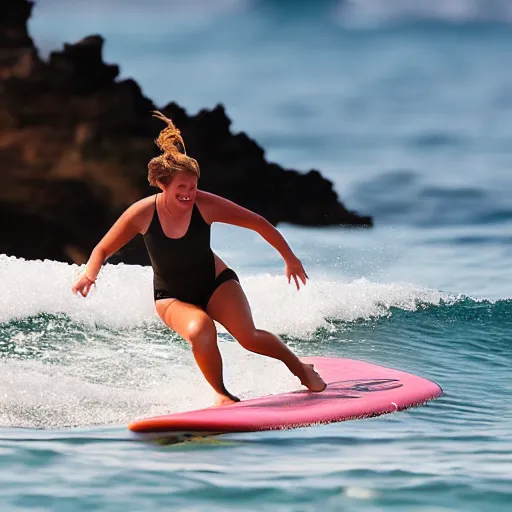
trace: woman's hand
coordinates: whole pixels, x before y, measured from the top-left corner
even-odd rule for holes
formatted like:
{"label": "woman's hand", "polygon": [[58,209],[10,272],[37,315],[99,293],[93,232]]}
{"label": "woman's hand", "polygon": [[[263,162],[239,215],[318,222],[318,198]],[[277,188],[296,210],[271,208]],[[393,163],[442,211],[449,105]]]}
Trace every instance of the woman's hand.
{"label": "woman's hand", "polygon": [[77,279],[73,285],[72,288],[73,293],[80,293],[83,297],[87,296],[92,286],[95,285],[95,281],[86,276],[85,272],[82,272]]}
{"label": "woman's hand", "polygon": [[302,280],[303,285],[306,285],[306,280],[309,278],[305,271],[301,262],[297,257],[294,256],[285,260],[285,273],[289,283],[291,283],[291,278],[293,277],[298,291],[300,287],[298,279]]}

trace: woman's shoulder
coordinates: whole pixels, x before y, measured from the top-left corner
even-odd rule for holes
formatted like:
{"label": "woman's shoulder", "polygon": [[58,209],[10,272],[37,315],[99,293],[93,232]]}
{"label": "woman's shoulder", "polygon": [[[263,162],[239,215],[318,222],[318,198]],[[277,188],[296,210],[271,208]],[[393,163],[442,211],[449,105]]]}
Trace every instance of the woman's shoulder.
{"label": "woman's shoulder", "polygon": [[128,207],[125,213],[130,220],[137,225],[138,231],[142,233],[146,232],[152,219],[155,208],[155,195],[150,195],[152,196],[145,197],[137,201]]}
{"label": "woman's shoulder", "polygon": [[130,208],[134,211],[142,211],[150,209],[154,209],[156,199],[156,195],[154,193],[153,195],[142,198],[131,205]]}
{"label": "woman's shoulder", "polygon": [[200,190],[197,190],[196,195],[195,202],[204,220],[210,225],[214,220],[215,213],[217,201],[220,198],[214,194]]}
{"label": "woman's shoulder", "polygon": [[196,193],[196,201],[200,202],[201,203],[207,203],[211,201],[212,197],[216,197],[215,195],[209,192],[207,192],[203,190],[198,189]]}
{"label": "woman's shoulder", "polygon": [[234,209],[240,209],[241,207],[233,201],[221,196],[208,192],[197,190],[196,201],[201,208],[204,207],[210,209],[225,211],[227,209],[231,210]]}
{"label": "woman's shoulder", "polygon": [[196,197],[196,201],[199,206],[203,206],[208,207],[222,205],[230,201],[221,196],[208,192],[201,190],[197,190]]}
{"label": "woman's shoulder", "polygon": [[130,217],[139,217],[140,215],[144,215],[154,210],[155,202],[155,195],[145,197],[133,203],[126,209],[125,214]]}
{"label": "woman's shoulder", "polygon": [[220,222],[245,226],[249,224],[253,224],[255,220],[259,221],[261,217],[253,212],[225,198],[208,192],[197,191],[196,201],[204,218],[207,223]]}

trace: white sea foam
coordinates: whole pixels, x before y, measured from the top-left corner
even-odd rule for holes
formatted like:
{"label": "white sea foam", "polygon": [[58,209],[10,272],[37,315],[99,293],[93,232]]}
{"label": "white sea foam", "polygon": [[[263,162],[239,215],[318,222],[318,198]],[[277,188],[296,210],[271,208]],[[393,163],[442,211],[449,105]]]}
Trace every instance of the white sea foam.
{"label": "white sea foam", "polygon": [[72,293],[71,287],[81,268],[77,266],[53,261],[29,261],[0,255],[0,281],[3,285],[0,289],[0,321],[5,322],[11,319],[36,315],[42,313],[59,314],[63,313],[80,322],[91,323],[98,323],[120,328],[138,325],[154,320],[155,315],[152,300],[151,268],[123,265],[105,265],[96,286],[86,299]]}
{"label": "white sea foam", "polygon": [[[0,255],[0,322],[46,313],[53,314],[66,314],[74,321],[91,325],[102,325],[116,329],[126,329],[148,325],[159,325],[160,321],[155,312],[152,300],[151,268],[129,265],[104,265],[96,286],[87,298],[73,295],[71,291],[72,282],[80,270],[78,266],[50,261],[28,261]],[[260,327],[292,336],[307,337],[319,328],[330,328],[329,320],[352,321],[388,315],[391,307],[413,310],[420,304],[436,304],[447,297],[440,292],[404,283],[375,283],[363,278],[347,282],[320,277],[311,280],[298,292],[294,285],[289,285],[284,277],[265,273],[256,275],[240,275],[241,281],[250,302],[256,323]]]}
{"label": "white sea foam", "polygon": [[[171,355],[165,359],[154,354],[147,345],[128,352],[103,345],[98,341],[92,341],[73,352],[75,357],[64,364],[50,364],[39,361],[7,359],[0,363],[0,425],[13,427],[54,428],[73,426],[124,424],[136,418],[208,407],[213,403],[213,394],[194,362],[190,351],[173,345],[170,351]],[[247,398],[298,389],[301,385],[280,362],[249,353],[233,343],[220,343],[225,368],[224,375],[227,387],[242,398]]]}
{"label": "white sea foam", "polygon": [[373,489],[369,488],[357,487],[348,487],[343,491],[347,497],[356,499],[365,500],[375,499],[378,495],[377,491]]}

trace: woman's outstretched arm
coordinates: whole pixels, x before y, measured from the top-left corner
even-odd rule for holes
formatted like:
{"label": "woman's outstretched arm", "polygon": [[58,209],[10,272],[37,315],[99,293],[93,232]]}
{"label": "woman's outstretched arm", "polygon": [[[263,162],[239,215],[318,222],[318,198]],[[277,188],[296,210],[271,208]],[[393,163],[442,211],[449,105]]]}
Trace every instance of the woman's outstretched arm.
{"label": "woman's outstretched arm", "polygon": [[77,279],[72,288],[73,293],[79,293],[85,297],[89,292],[91,287],[95,282],[98,274],[102,266],[106,260],[130,241],[141,232],[142,228],[143,213],[148,201],[141,200],[130,206],[119,218],[95,247],[92,251],[84,270]]}
{"label": "woman's outstretched arm", "polygon": [[285,261],[285,272],[289,282],[293,276],[297,289],[299,289],[298,278],[305,285],[308,277],[300,261],[295,255],[289,245],[279,231],[269,222],[263,217],[233,202],[214,194],[198,191],[197,197],[201,212],[208,223],[219,222],[239,226],[253,230],[260,234],[263,238],[279,252]]}

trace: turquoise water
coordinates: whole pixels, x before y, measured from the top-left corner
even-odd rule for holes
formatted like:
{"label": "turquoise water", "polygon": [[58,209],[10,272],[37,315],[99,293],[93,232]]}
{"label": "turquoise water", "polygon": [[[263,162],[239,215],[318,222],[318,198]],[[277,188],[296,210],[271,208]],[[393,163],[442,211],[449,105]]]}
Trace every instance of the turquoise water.
{"label": "turquoise water", "polygon": [[[287,431],[218,436],[215,440],[163,447],[137,441],[125,426],[135,418],[208,406],[212,399],[185,343],[163,327],[152,309],[150,268],[107,264],[92,295],[84,300],[69,293],[77,267],[50,261],[25,261],[0,255],[0,510],[202,510],[507,511],[512,505],[512,293],[512,251],[511,150],[512,72],[508,63],[512,43],[505,3],[491,2],[484,14],[464,2],[431,3],[428,12],[403,9],[404,2],[390,2],[384,16],[377,1],[353,2],[350,14],[337,2],[300,3],[222,2],[165,10],[155,1],[142,10],[76,2],[73,9],[60,2],[48,0],[38,3],[30,29],[43,52],[96,31],[107,35],[106,60],[121,63],[123,76],[134,76],[148,95],[161,104],[172,98],[193,112],[222,100],[236,130],[245,130],[266,148],[268,158],[297,169],[320,168],[350,207],[375,216],[374,230],[307,229],[279,226],[305,265],[311,280],[300,293],[287,285],[277,253],[254,234],[229,226],[214,226],[213,247],[240,275],[258,325],[279,333],[299,354],[350,357],[397,368],[434,380],[444,388],[444,396],[426,406],[376,418]],[[245,352],[222,330],[219,335],[229,389],[245,398],[298,388],[298,383],[279,363]]]}

